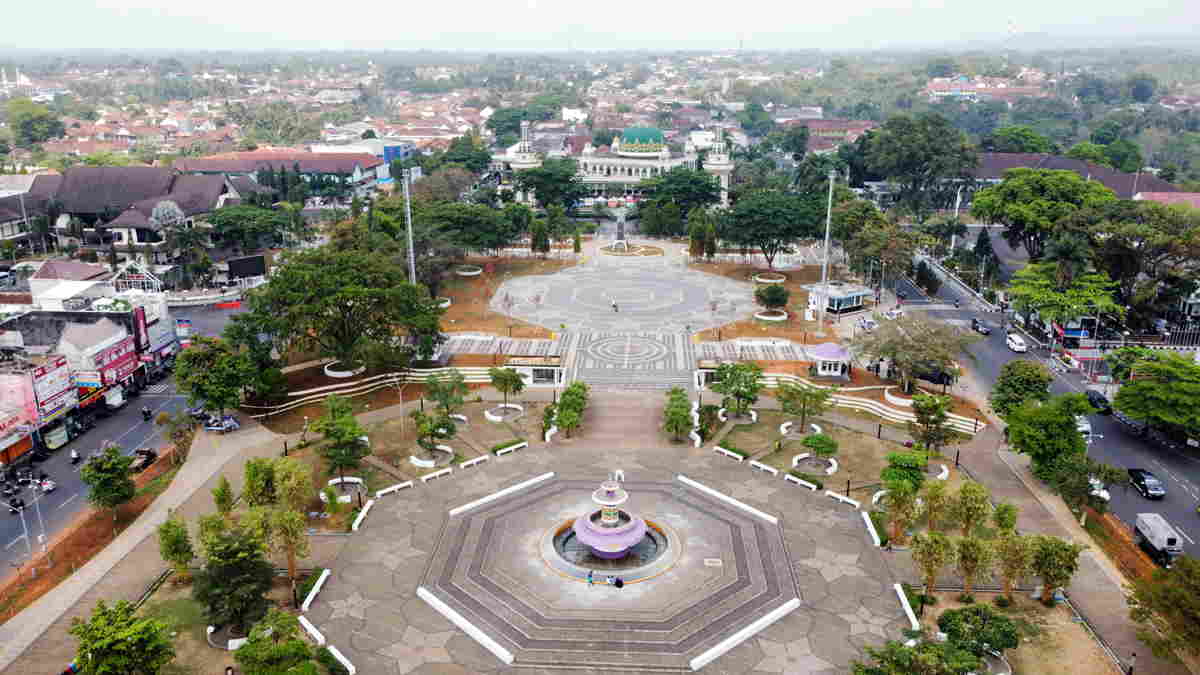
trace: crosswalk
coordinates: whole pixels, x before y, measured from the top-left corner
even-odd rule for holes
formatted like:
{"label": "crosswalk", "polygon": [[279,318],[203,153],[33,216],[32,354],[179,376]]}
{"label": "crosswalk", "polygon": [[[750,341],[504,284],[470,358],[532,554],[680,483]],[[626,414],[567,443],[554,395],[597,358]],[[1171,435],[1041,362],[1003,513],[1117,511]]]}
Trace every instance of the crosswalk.
{"label": "crosswalk", "polygon": [[160,383],[147,386],[144,390],[145,393],[152,394],[162,394],[167,392],[169,388],[169,384],[165,383]]}

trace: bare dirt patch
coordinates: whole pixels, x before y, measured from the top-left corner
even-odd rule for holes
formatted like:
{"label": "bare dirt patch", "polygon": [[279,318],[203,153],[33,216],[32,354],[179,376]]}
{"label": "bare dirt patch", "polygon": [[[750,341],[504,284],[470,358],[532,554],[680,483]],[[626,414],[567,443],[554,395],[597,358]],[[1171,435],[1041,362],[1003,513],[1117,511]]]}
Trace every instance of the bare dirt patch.
{"label": "bare dirt patch", "polygon": [[474,277],[451,276],[443,284],[439,295],[452,298],[452,303],[443,316],[441,325],[444,332],[478,332],[522,338],[549,338],[551,333],[547,329],[492,311],[489,306],[491,299],[504,280],[519,276],[552,274],[575,264],[574,257],[557,259],[470,259],[469,263],[478,265],[484,269],[484,273]]}
{"label": "bare dirt patch", "polygon": [[[998,608],[992,602],[997,593],[974,593],[976,603],[985,604],[1016,621],[1021,636],[1020,646],[1004,653],[1013,668],[1014,675],[1095,675],[1120,673],[1112,661],[1082,625],[1075,622],[1073,613],[1065,606],[1048,607],[1021,594],[1014,594],[1014,604],[1007,608]],[[966,606],[958,601],[956,592],[938,592],[938,604],[926,607],[921,623],[932,631],[936,631],[936,619],[945,611]]]}

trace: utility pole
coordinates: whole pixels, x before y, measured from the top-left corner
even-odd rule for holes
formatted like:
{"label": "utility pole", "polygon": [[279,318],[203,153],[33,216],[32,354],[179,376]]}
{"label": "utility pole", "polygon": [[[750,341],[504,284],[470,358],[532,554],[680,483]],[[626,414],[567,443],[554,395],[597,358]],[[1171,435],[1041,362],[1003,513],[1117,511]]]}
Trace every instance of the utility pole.
{"label": "utility pole", "polygon": [[415,254],[413,248],[413,230],[411,210],[410,184],[411,180],[411,168],[402,170],[403,190],[405,201],[405,209],[407,225],[407,241],[409,261],[410,283],[415,285],[417,281],[415,270]]}
{"label": "utility pole", "polygon": [[822,267],[820,302],[820,317],[819,322],[822,331],[828,302],[828,272],[830,237],[831,218],[833,193],[836,171],[832,169],[828,173],[829,181],[829,187],[827,205],[827,215],[825,227],[824,248]]}

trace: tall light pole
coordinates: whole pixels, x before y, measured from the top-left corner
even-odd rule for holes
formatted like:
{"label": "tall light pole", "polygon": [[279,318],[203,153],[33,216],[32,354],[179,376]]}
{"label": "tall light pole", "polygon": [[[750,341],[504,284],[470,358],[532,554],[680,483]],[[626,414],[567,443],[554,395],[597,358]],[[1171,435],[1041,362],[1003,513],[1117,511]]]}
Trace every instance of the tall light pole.
{"label": "tall light pole", "polygon": [[827,205],[827,215],[825,227],[824,248],[823,255],[820,298],[821,298],[819,326],[819,330],[823,330],[825,316],[828,303],[828,271],[830,236],[833,191],[836,171],[832,169],[828,173],[829,181],[829,187]]}
{"label": "tall light pole", "polygon": [[403,191],[405,201],[405,209],[407,225],[407,241],[409,261],[410,283],[415,285],[417,282],[415,270],[415,254],[413,248],[413,230],[411,210],[410,184],[411,180],[411,169],[402,169]]}

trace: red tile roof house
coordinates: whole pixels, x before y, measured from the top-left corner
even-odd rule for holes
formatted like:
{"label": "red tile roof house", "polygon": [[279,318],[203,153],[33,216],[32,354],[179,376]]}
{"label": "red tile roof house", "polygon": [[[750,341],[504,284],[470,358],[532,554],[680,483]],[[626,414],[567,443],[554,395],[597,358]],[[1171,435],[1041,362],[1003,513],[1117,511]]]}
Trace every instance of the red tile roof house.
{"label": "red tile roof house", "polygon": [[1195,208],[1200,208],[1200,193],[1190,192],[1139,192],[1133,196],[1133,200],[1144,200],[1153,201],[1169,205],[1185,205]]}
{"label": "red tile roof house", "polygon": [[301,174],[309,178],[318,175],[344,177],[360,196],[366,196],[375,190],[378,182],[389,178],[389,164],[369,153],[314,153],[303,151],[273,151],[232,152],[192,159],[178,159],[174,164],[175,169],[187,174],[237,176],[255,176],[259,170],[287,168],[290,172],[298,167]]}

